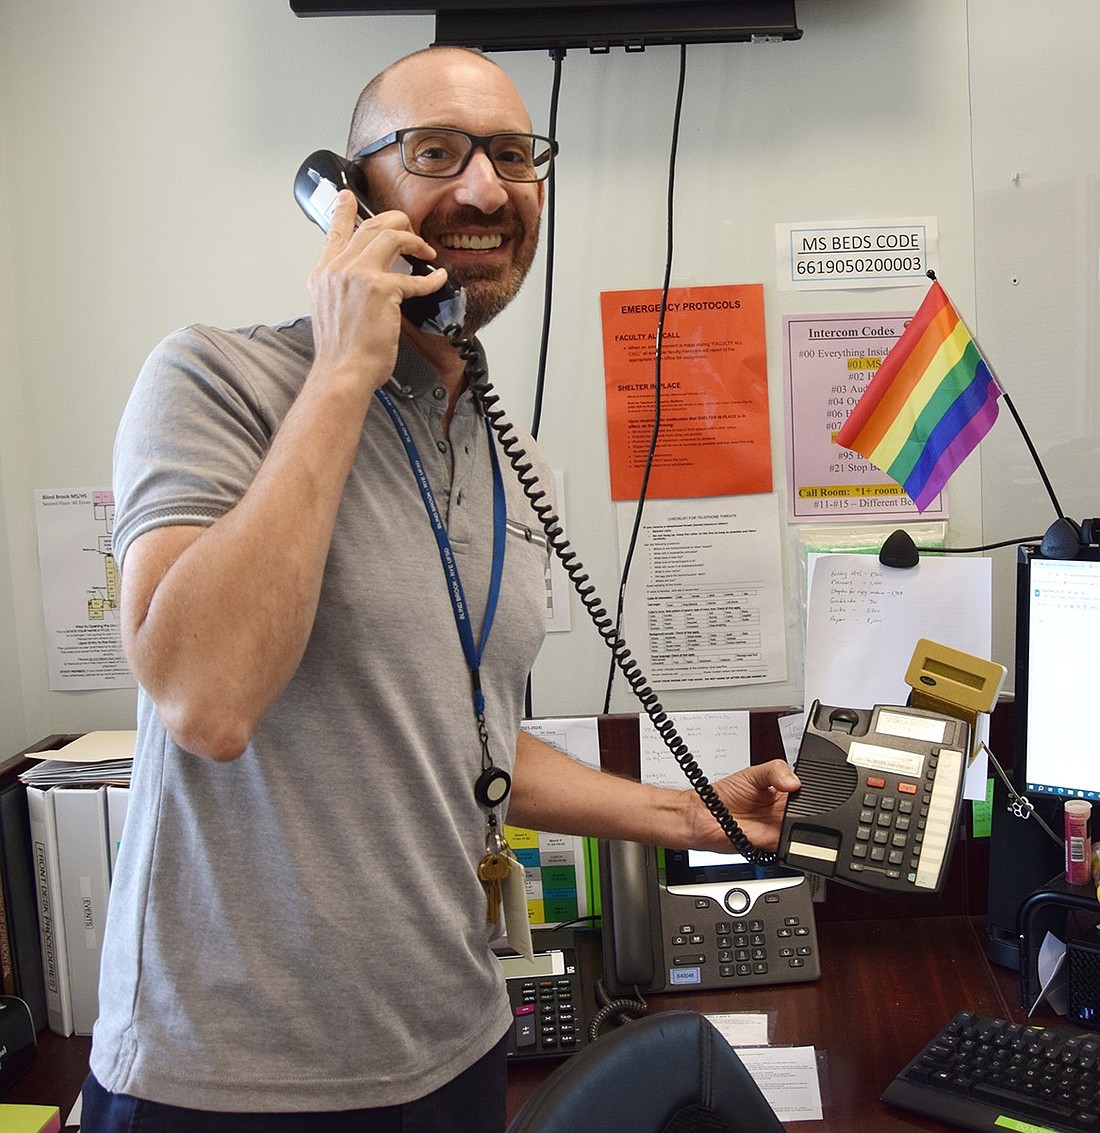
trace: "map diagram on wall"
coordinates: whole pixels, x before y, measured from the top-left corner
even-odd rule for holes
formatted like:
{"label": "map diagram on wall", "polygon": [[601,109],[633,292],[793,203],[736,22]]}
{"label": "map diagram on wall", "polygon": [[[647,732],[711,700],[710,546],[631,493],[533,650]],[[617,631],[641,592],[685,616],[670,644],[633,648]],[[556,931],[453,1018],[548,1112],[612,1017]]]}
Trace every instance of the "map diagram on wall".
{"label": "map diagram on wall", "polygon": [[36,490],[36,514],[39,562],[50,690],[61,691],[135,687],[136,683],[121,649],[119,614],[119,570],[113,554],[114,497],[110,489],[78,489],[63,491]]}

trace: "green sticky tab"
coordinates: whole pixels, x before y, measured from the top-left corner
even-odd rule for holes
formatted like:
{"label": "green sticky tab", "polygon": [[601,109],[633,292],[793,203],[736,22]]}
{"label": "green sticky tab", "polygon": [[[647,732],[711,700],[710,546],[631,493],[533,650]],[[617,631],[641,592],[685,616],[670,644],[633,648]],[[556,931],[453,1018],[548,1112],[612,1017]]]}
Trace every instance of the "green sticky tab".
{"label": "green sticky tab", "polygon": [[991,823],[994,782],[990,777],[987,781],[987,788],[985,800],[973,800],[972,805],[972,833],[975,838],[988,838],[991,834]]}
{"label": "green sticky tab", "polygon": [[1001,1115],[997,1118],[994,1124],[998,1127],[1008,1129],[1020,1133],[1057,1133],[1057,1131],[1047,1126],[1022,1121]]}

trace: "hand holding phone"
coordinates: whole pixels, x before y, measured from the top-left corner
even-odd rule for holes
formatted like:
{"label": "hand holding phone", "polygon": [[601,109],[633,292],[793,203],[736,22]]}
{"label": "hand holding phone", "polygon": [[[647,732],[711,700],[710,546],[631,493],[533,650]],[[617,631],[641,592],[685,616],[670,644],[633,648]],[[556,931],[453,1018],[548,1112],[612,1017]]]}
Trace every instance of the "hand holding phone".
{"label": "hand holding phone", "polygon": [[[373,215],[366,201],[366,186],[361,172],[357,166],[331,151],[319,150],[310,155],[301,165],[294,182],[295,198],[305,214],[327,234],[339,192],[343,189],[349,189],[357,200],[358,224]],[[402,305],[402,312],[409,321],[427,331],[447,336],[456,328],[461,329],[465,316],[465,294],[448,280],[436,291],[428,295],[409,298]],[[435,269],[426,261],[412,256],[400,257],[398,270],[403,269],[414,275],[428,275]]]}

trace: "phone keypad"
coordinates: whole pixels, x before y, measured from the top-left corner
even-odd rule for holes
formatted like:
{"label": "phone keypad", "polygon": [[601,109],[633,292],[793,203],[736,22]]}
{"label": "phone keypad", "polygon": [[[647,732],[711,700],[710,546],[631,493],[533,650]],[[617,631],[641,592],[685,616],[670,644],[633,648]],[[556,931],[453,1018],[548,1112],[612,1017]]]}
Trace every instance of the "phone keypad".
{"label": "phone keypad", "polygon": [[[951,843],[955,796],[952,784],[959,773],[961,754],[951,749],[942,749],[926,758],[924,778],[920,782],[871,776],[866,781],[848,868],[849,873],[857,875],[872,869],[892,881],[928,888],[937,887]],[[941,761],[947,766],[943,779],[937,778],[937,769]]]}
{"label": "phone keypad", "polygon": [[790,977],[789,973],[804,968],[814,955],[814,930],[797,915],[785,915],[782,920],[753,918],[713,921],[711,936],[694,923],[681,924],[669,940],[672,969],[698,969],[706,965],[708,946],[712,948],[717,964],[717,973],[723,979],[753,979],[759,982],[771,975],[777,982]]}
{"label": "phone keypad", "polygon": [[511,1056],[558,1056],[573,1053],[584,1041],[581,1019],[575,1001],[575,980],[565,977],[552,977],[544,979],[508,980],[508,989],[515,1020],[510,1052]]}
{"label": "phone keypad", "polygon": [[864,792],[848,870],[857,874],[869,867],[882,871],[888,878],[897,879],[916,870],[928,815],[931,792],[930,783],[919,799],[915,797],[920,789],[917,784],[901,780],[897,785],[897,794],[883,792],[884,782],[869,779],[867,786],[873,788]]}

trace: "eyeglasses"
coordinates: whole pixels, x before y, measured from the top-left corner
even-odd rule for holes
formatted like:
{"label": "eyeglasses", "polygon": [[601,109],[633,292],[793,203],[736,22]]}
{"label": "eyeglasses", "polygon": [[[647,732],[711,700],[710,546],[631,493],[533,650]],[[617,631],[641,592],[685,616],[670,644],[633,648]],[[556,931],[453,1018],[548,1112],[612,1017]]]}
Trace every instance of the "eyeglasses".
{"label": "eyeglasses", "polygon": [[482,136],[447,127],[414,127],[396,130],[361,149],[351,159],[358,162],[392,145],[398,145],[404,169],[414,175],[437,178],[458,177],[466,168],[475,149],[482,148],[488,156],[498,177],[509,182],[536,182],[544,180],[550,173],[558,145],[554,139],[538,135],[519,133],[501,133]]}

